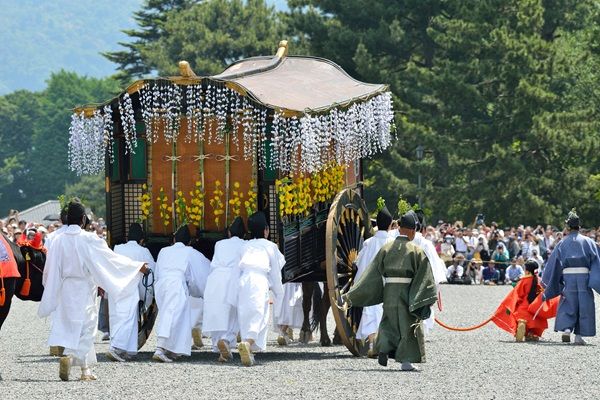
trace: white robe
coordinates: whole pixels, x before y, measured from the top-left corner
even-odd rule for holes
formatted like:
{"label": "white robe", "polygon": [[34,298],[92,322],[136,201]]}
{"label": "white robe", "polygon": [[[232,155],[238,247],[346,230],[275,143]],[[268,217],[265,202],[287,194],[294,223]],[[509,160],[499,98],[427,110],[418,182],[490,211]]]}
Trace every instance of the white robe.
{"label": "white robe", "polygon": [[207,281],[205,292],[203,326],[203,332],[211,336],[214,350],[218,341],[223,338],[232,348],[235,344],[238,330],[237,308],[227,301],[228,293],[232,284],[232,279],[239,279],[238,266],[245,241],[235,236],[230,238],[221,240],[216,243],[210,271]]}
{"label": "white robe", "polygon": [[[138,320],[140,295],[141,277],[138,280],[137,286],[129,288],[118,297],[108,294],[110,337],[110,344],[113,348],[124,351],[131,355],[136,354],[138,345]],[[125,256],[133,260],[147,263],[149,268],[154,269],[155,265],[153,257],[148,249],[140,245],[135,241],[129,241],[125,244],[117,245],[114,249],[115,253]]]}
{"label": "white robe", "polygon": [[64,354],[73,356],[74,365],[85,366],[96,362],[94,343],[97,326],[97,313],[96,300],[97,286],[101,286],[111,295],[116,297],[135,286],[141,275],[139,271],[143,263],[117,254],[110,250],[105,241],[93,233],[85,232],[77,225],[69,225],[61,235],[55,238],[46,261],[49,272],[43,296],[38,311],[39,317],[45,317],[54,312],[52,328],[48,342],[49,346],[61,346],[65,348]]}
{"label": "white robe", "polygon": [[[193,262],[193,266],[190,272],[193,278],[192,281],[193,282],[190,288],[190,295],[188,299],[190,306],[191,327],[201,329],[203,328],[204,299],[206,296],[205,290],[210,270],[210,261],[201,252],[196,252],[194,255],[195,261]],[[199,253],[201,257],[197,257]]]}
{"label": "white robe", "polygon": [[[434,278],[434,279],[439,291],[439,287],[440,283],[447,282],[447,276],[446,278],[447,269],[445,263],[439,256],[432,242],[424,237],[420,232],[416,232],[415,236],[412,242],[424,251],[429,262]],[[431,314],[428,319],[424,321],[425,332],[426,334],[433,329],[435,322],[434,310],[435,304],[431,308]]]}
{"label": "white robe", "polygon": [[178,355],[191,355],[191,314],[188,296],[202,297],[204,293],[204,288],[206,281],[203,269],[209,264],[208,260],[197,250],[178,242],[161,250],[156,263],[155,282],[155,296],[159,312],[158,320],[156,326],[157,346]]}
{"label": "white robe", "polygon": [[[364,241],[362,249],[360,251],[356,262],[357,266],[357,273],[355,279],[357,283],[366,269],[373,260],[381,248],[387,243],[394,241],[394,236],[387,231],[377,231],[374,236]],[[379,304],[371,306],[364,307],[362,316],[356,336],[357,339],[366,339],[368,336],[377,332],[383,315],[383,304]]]}
{"label": "white robe", "polygon": [[281,279],[281,269],[285,264],[285,259],[276,244],[265,239],[253,239],[245,243],[239,265],[241,273],[238,283],[238,291],[237,305],[240,333],[243,340],[250,339],[256,341],[252,351],[262,351],[266,349],[269,315],[269,289],[274,293],[274,315],[280,315],[282,302],[283,289]]}
{"label": "white robe", "polygon": [[[44,242],[44,247],[45,245],[48,254],[51,248],[53,241],[59,236],[64,233],[67,228],[67,225],[62,225],[61,227],[47,235]],[[48,277],[49,269],[47,263],[45,265],[42,277],[42,283],[45,287]]]}
{"label": "white robe", "polygon": [[278,315],[274,315],[273,320],[275,329],[278,333],[283,325],[292,328],[301,328],[303,323],[304,318],[302,305],[303,299],[302,286],[302,282],[290,282],[283,284],[283,294],[281,300],[281,307],[277,307],[280,311]]}

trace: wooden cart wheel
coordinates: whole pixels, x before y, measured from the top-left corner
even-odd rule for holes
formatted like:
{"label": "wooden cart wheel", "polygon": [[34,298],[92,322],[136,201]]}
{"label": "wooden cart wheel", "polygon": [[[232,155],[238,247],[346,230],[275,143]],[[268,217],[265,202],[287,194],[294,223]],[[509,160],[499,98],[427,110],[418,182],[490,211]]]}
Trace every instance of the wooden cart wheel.
{"label": "wooden cart wheel", "polygon": [[358,356],[365,355],[368,349],[361,340],[357,340],[355,335],[359,325],[362,312],[362,308],[352,307],[346,313],[337,307],[333,301],[340,301],[341,295],[347,292],[353,286],[356,273],[355,262],[362,247],[364,240],[372,236],[372,229],[367,209],[363,200],[357,192],[351,189],[345,189],[337,194],[330,208],[326,228],[326,267],[329,296],[332,302],[332,311],[335,319],[337,330],[344,344],[352,354]]}

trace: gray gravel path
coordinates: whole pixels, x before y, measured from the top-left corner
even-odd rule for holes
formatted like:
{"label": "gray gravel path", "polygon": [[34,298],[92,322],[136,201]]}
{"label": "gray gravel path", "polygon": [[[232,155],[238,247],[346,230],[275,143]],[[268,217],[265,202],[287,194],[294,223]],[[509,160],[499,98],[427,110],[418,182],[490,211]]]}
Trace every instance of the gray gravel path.
{"label": "gray gravel path", "polygon": [[[93,369],[100,380],[96,382],[60,382],[57,375],[58,361],[46,355],[49,323],[36,317],[37,304],[17,300],[0,336],[0,392],[3,399],[80,398],[183,399],[187,398],[204,399],[385,399],[389,398],[438,399],[600,399],[599,338],[588,338],[588,346],[580,347],[560,343],[560,336],[552,331],[553,323],[539,344],[514,343],[509,335],[492,324],[478,330],[464,333],[446,331],[437,325],[426,346],[427,360],[421,373],[402,373],[394,362],[387,368],[379,367],[375,360],[355,358],[342,347],[321,348],[315,343],[305,346],[294,344],[286,348],[277,347],[272,334],[267,353],[257,355],[258,365],[252,368],[242,367],[237,356],[233,363],[226,365],[215,363],[216,356],[205,349],[193,352],[192,358],[171,364],[158,364],[151,361],[155,340],[154,335],[141,351],[137,361],[124,364],[109,362],[103,354],[107,348],[106,342],[97,342],[99,364]],[[481,322],[491,314],[508,291],[508,287],[443,286],[444,312],[439,314],[440,319],[451,325],[466,326]],[[600,318],[600,298],[596,298],[597,318]]]}

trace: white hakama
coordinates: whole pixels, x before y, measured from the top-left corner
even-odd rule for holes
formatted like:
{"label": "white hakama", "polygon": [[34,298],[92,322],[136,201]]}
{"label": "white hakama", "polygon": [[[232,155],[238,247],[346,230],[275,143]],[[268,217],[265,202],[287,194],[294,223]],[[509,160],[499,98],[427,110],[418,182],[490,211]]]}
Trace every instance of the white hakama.
{"label": "white hakama", "polygon": [[281,269],[285,263],[285,259],[279,250],[276,244],[265,239],[253,239],[245,243],[239,265],[241,272],[238,289],[237,304],[239,326],[242,340],[252,339],[255,343],[251,351],[264,351],[266,347],[269,315],[269,289],[274,293],[274,315],[280,315],[281,300],[283,293],[283,289],[281,281]]}
{"label": "white hakama", "polygon": [[278,315],[274,315],[273,320],[276,332],[279,332],[282,326],[287,326],[291,328],[301,328],[303,323],[304,318],[302,304],[303,298],[302,287],[302,283],[298,282],[291,282],[283,284],[283,293],[279,310],[280,311]]}
{"label": "white hakama", "polygon": [[217,342],[222,339],[227,343],[231,349],[236,345],[236,337],[239,330],[238,323],[237,309],[228,302],[228,292],[232,286],[232,279],[239,279],[239,271],[238,267],[244,242],[241,238],[233,237],[221,240],[216,243],[210,271],[205,290],[203,329],[204,333],[211,336],[213,351],[218,352]]}
{"label": "white hakama", "polygon": [[210,261],[200,252],[197,251],[192,254],[192,266],[190,269],[190,274],[192,278],[189,284],[190,297],[189,298],[191,317],[191,325],[192,329],[196,328],[202,330],[203,326],[204,300],[207,281],[210,270]]}
{"label": "white hakama", "polygon": [[[439,294],[440,283],[447,281],[446,272],[447,274],[447,269],[445,263],[439,256],[432,242],[424,237],[420,232],[416,232],[412,242],[424,251],[428,259]],[[434,310],[435,304],[431,308],[431,316],[423,322],[425,335],[427,335],[433,328],[435,324]]]}
{"label": "white hakama", "polygon": [[94,346],[98,316],[96,304],[97,287],[100,286],[111,295],[117,297],[123,292],[135,286],[141,275],[139,271],[143,264],[115,253],[109,249],[105,241],[93,233],[85,232],[77,225],[69,225],[62,234],[54,239],[46,263],[48,270],[48,276],[38,314],[42,318],[53,313],[51,334],[47,343],[51,346],[61,346],[65,348],[64,354],[73,356],[73,365],[86,367],[97,361]]}
{"label": "white hakama", "polygon": [[[117,350],[126,352],[130,355],[136,355],[138,347],[138,325],[140,292],[141,280],[141,275],[136,286],[131,286],[118,297],[108,294],[110,337],[110,346]],[[114,249],[115,253],[125,256],[133,260],[143,262],[148,264],[148,268],[154,269],[155,265],[153,257],[148,249],[140,245],[135,241],[130,241],[125,244],[117,245]]]}
{"label": "white hakama", "polygon": [[192,297],[194,296],[189,296],[190,311],[190,315],[191,325],[192,329],[198,329],[202,330],[203,324],[202,325],[203,320],[204,302],[203,298]]}
{"label": "white hakama", "polygon": [[[394,237],[387,231],[377,231],[374,236],[368,239],[363,243],[363,247],[360,251],[357,260],[357,273],[355,279],[357,283],[364,272],[382,247],[387,243],[394,241]],[[360,323],[356,335],[356,339],[367,339],[369,335],[377,333],[383,314],[383,304],[379,304],[371,306],[364,307]]]}
{"label": "white hakama", "polygon": [[202,269],[210,263],[201,253],[192,248],[181,243],[176,243],[171,246],[163,248],[160,252],[156,263],[155,284],[155,296],[159,312],[158,320],[156,325],[157,347],[178,355],[191,355],[191,332],[192,326],[189,296],[202,297],[206,281],[203,278]]}

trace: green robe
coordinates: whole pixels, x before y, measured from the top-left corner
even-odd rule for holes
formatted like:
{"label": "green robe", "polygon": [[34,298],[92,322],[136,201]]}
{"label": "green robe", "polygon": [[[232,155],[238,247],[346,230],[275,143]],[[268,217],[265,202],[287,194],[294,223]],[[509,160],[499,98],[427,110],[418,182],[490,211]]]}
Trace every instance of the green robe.
{"label": "green robe", "polygon": [[[432,271],[425,253],[419,247],[408,241],[407,236],[400,236],[390,243],[384,245],[358,281],[343,298],[353,306],[368,306],[383,303],[383,315],[375,345],[375,349],[379,352],[391,354],[398,362],[425,362],[424,339],[421,321],[429,317],[430,313],[430,306],[437,301],[437,291]],[[394,277],[413,278],[410,283],[384,283],[384,277]]]}

